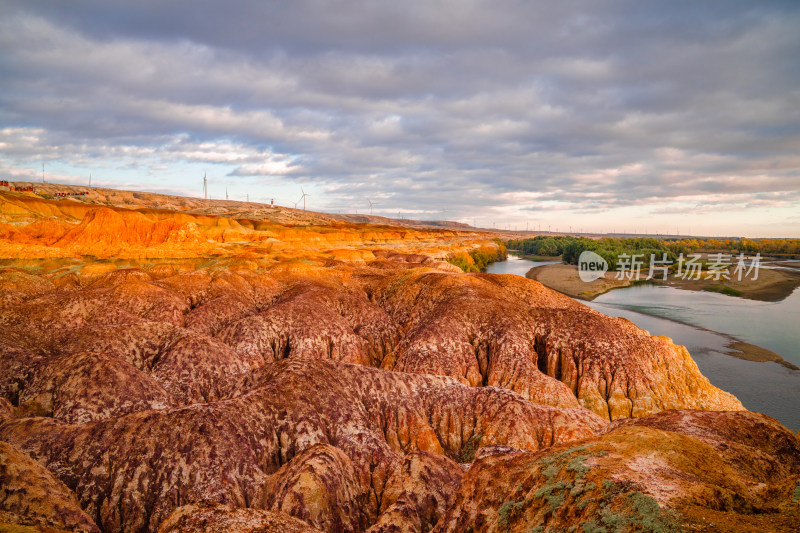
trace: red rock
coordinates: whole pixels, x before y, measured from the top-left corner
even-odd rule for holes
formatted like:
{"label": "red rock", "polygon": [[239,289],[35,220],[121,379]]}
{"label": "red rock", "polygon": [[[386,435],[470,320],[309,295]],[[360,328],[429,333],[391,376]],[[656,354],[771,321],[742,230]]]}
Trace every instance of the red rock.
{"label": "red rock", "polygon": [[298,518],[324,531],[362,531],[366,528],[369,518],[367,495],[361,486],[358,473],[348,456],[334,446],[323,444],[317,444],[304,450],[267,478],[254,501],[258,507],[281,512]]}
{"label": "red rock", "polygon": [[160,526],[157,533],[202,533],[213,532],[240,533],[320,533],[319,529],[314,528],[302,521],[282,513],[250,508],[238,508],[221,505],[197,504],[191,504],[176,509]]}
{"label": "red rock", "polygon": [[0,339],[0,395],[13,404],[18,404],[21,391],[25,389],[35,377],[35,371],[38,363],[46,358],[29,350],[21,347],[15,341],[17,336],[6,332],[5,339]]}
{"label": "red rock", "polygon": [[438,521],[452,502],[452,497],[463,476],[463,470],[454,462],[440,455],[424,452],[415,452],[405,456],[402,463],[397,463],[389,476],[384,490],[379,499],[379,519],[367,532],[372,533],[384,533],[408,531],[429,531]]}
{"label": "red rock", "polygon": [[288,357],[324,357],[340,361],[376,366],[381,366],[386,358],[391,355],[399,333],[395,325],[385,312],[373,303],[362,293],[335,288],[329,284],[311,280],[292,284],[263,311],[230,324],[219,332],[218,338],[232,346],[241,354],[250,357],[261,357],[268,361],[275,361]]}
{"label": "red rock", "polygon": [[8,400],[6,398],[0,397],[0,419],[13,418],[15,415],[15,408],[13,404]]}
{"label": "red rock", "polygon": [[53,290],[54,284],[50,281],[39,276],[32,275],[21,269],[5,268],[0,270],[0,305],[16,304],[34,296],[37,296]]}
{"label": "red rock", "polygon": [[142,246],[151,246],[165,242],[172,231],[179,228],[180,224],[170,220],[154,222],[141,213],[135,211],[121,212],[110,208],[100,207],[87,212],[80,224],[69,231],[54,244],[58,246],[72,246],[79,245],[91,248],[100,246],[119,247],[127,245]]}
{"label": "red rock", "polygon": [[[468,388],[448,378],[399,373],[321,360],[291,359],[256,371],[231,388],[232,399],[182,408],[141,412],[78,426],[67,425],[44,418],[5,420],[0,427],[0,439],[13,443],[49,466],[64,483],[76,489],[83,508],[106,530],[154,531],[172,510],[184,504],[207,501],[241,507],[258,500],[317,520],[321,524],[337,523],[334,514],[303,509],[293,495],[306,484],[302,473],[308,468],[315,472],[310,487],[335,503],[352,503],[352,509],[363,509],[368,521],[358,515],[341,517],[342,531],[357,531],[378,520],[379,497],[403,456],[418,451],[443,454],[465,461],[479,445],[502,444],[531,449],[592,435],[604,425],[597,417],[581,409],[570,413],[527,402],[509,390]],[[276,490],[260,500],[257,496],[269,482]],[[407,497],[406,503],[426,510],[426,503]],[[415,493],[433,492],[418,485]],[[426,481],[439,487],[440,481],[433,477]],[[321,444],[318,453],[307,450]]]}
{"label": "red rock", "polygon": [[9,444],[0,441],[0,528],[4,531],[69,531],[87,533],[100,533],[99,527],[80,509],[76,496],[64,484],[55,479],[52,474],[29,457]]}
{"label": "red rock", "polygon": [[50,416],[70,424],[83,423],[149,409],[163,409],[176,405],[175,400],[152,377],[119,358],[105,354],[77,353],[72,355],[51,358],[41,362],[36,370],[35,376],[19,395],[19,409],[22,413],[40,416]]}

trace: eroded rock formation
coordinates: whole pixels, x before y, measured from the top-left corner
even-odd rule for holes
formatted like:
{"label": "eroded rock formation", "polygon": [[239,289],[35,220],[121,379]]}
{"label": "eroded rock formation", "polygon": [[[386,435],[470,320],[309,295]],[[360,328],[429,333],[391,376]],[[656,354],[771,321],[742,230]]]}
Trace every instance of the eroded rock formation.
{"label": "eroded rock formation", "polygon": [[52,469],[77,494],[83,508],[105,531],[151,531],[181,504],[205,501],[240,507],[250,506],[289,513],[327,531],[364,531],[384,511],[404,514],[417,523],[433,523],[444,508],[425,500],[442,488],[442,476],[402,477],[403,460],[457,480],[461,473],[456,462],[469,462],[478,446],[504,443],[522,449],[536,449],[593,435],[605,426],[599,417],[583,409],[565,410],[531,403],[505,389],[467,387],[450,378],[400,373],[331,361],[297,358],[268,365],[247,374],[230,386],[227,399],[172,409],[148,410],[74,426],[48,417],[6,418],[0,428],[0,439],[10,442]]}
{"label": "eroded rock formation", "polygon": [[[769,524],[780,530],[798,514],[793,497],[800,475],[799,438],[766,416],[746,412],[734,397],[712,386],[701,374],[685,349],[620,319],[607,317],[522,277],[462,273],[428,254],[355,247],[307,260],[268,260],[229,256],[117,266],[113,262],[57,263],[0,269],[0,446],[3,481],[14,493],[0,500],[0,523],[107,532],[248,531],[555,531],[579,524],[601,531],[673,528],[698,523],[701,510],[720,514],[717,522],[747,527]],[[101,244],[152,250],[169,241],[171,232],[195,221],[153,213],[88,212],[48,231],[40,222],[0,235],[20,247],[24,239],[52,250],[81,249]],[[97,220],[148,236],[114,242]],[[352,238],[330,227],[324,246]],[[239,222],[241,235],[268,230]],[[49,505],[40,498],[46,489],[61,503]],[[364,230],[357,241],[384,238]],[[199,228],[207,243],[211,217]],[[290,242],[298,235],[288,231],[274,237]]]}
{"label": "eroded rock formation", "polygon": [[98,527],[79,506],[75,494],[53,476],[53,474],[26,455],[7,443],[0,441],[0,527],[7,526],[9,531],[70,531],[86,533],[100,533]]}
{"label": "eroded rock formation", "polygon": [[174,512],[161,525],[157,533],[205,533],[215,531],[233,533],[265,533],[269,532],[294,533],[320,533],[320,530],[310,526],[305,522],[286,514],[258,509],[205,504],[190,504],[179,508]]}

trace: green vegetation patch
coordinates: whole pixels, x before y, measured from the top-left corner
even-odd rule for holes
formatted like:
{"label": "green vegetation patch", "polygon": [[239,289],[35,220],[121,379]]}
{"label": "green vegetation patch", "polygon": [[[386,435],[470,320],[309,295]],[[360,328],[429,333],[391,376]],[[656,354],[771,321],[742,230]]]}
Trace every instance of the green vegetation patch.
{"label": "green vegetation patch", "polygon": [[[592,468],[586,463],[589,458],[607,456],[607,450],[593,450],[591,446],[581,445],[534,459],[528,467],[539,466],[543,481],[530,499],[515,499],[504,502],[498,509],[498,530],[510,531],[512,522],[521,518],[522,511],[537,500],[542,503],[544,512],[554,514],[569,501],[573,502],[575,511],[582,512],[591,503],[597,510],[590,521],[573,523],[572,531],[587,533],[620,533],[624,531],[642,531],[648,533],[675,533],[679,531],[674,511],[662,510],[655,499],[636,490],[636,485],[628,482],[616,483],[610,479],[603,480],[599,487],[586,479]],[[534,527],[533,532],[544,532],[544,525]],[[522,486],[517,486],[516,494],[520,494]],[[800,483],[796,493],[800,499]],[[572,512],[570,507],[566,512]]]}
{"label": "green vegetation patch", "polygon": [[798,483],[794,490],[793,495],[793,502],[800,502],[800,480],[798,480]]}
{"label": "green vegetation patch", "polygon": [[582,479],[589,470],[589,467],[583,462],[591,456],[587,455],[579,455],[571,459],[568,463],[566,467],[567,471],[571,471],[576,473],[575,479]]}
{"label": "green vegetation patch", "polygon": [[498,526],[505,529],[507,531],[510,529],[509,516],[522,509],[528,503],[526,499],[519,502],[505,501],[498,510]]}
{"label": "green vegetation patch", "polygon": [[[569,501],[573,502],[575,511],[582,512],[590,504],[597,508],[592,520],[575,524],[574,530],[585,533],[620,533],[624,531],[640,531],[648,533],[675,533],[680,531],[675,512],[661,508],[655,499],[637,490],[636,484],[625,482],[617,483],[608,479],[603,480],[599,487],[593,482],[587,482],[586,478],[592,468],[586,462],[592,457],[602,457],[609,453],[605,450],[593,451],[590,446],[581,445],[535,459],[531,466],[538,464],[541,468],[541,474],[544,480],[534,493],[532,500],[540,500],[544,505],[545,512],[554,514]],[[506,501],[498,511],[498,524],[501,530],[509,531],[510,521],[517,517],[518,512],[533,501]],[[795,492],[796,500],[800,500],[800,482]]]}
{"label": "green vegetation patch", "polygon": [[620,533],[633,530],[648,533],[676,533],[680,531],[674,512],[662,510],[655,499],[638,491],[626,492],[626,487],[609,480],[604,480],[602,484],[604,493],[599,508],[599,518],[581,524],[584,533]]}
{"label": "green vegetation patch", "polygon": [[481,440],[483,436],[483,432],[479,432],[474,434],[466,441],[461,450],[461,455],[459,459],[459,463],[470,463],[474,461],[476,452],[480,445]]}
{"label": "green vegetation patch", "polygon": [[[534,492],[534,499],[542,499],[547,505],[548,512],[553,513],[564,504],[568,496],[574,499],[579,498],[587,492],[596,489],[596,485],[591,482],[586,484],[585,477],[591,468],[585,462],[591,457],[598,457],[606,455],[608,451],[602,450],[592,453],[587,446],[578,446],[540,458],[538,463],[543,467],[541,472],[546,481]],[[557,478],[562,471],[566,473],[574,473],[574,478],[557,480]]]}
{"label": "green vegetation patch", "polygon": [[567,495],[573,487],[573,483],[563,480],[552,484],[548,484],[537,490],[534,494],[534,498],[543,498],[547,503],[549,507],[549,511],[553,512],[563,504]]}
{"label": "green vegetation patch", "polygon": [[704,291],[719,293],[724,294],[730,296],[741,296],[741,291],[732,288],[727,286],[721,285],[714,285],[716,286],[707,287],[702,290],[706,290]]}
{"label": "green vegetation patch", "polygon": [[579,481],[575,485],[570,492],[570,496],[576,498],[586,491],[591,491],[596,489],[595,483],[591,482],[587,484]]}
{"label": "green vegetation patch", "polygon": [[498,261],[503,261],[507,259],[507,247],[498,239],[494,239],[495,243],[498,247],[484,246],[465,252],[460,252],[453,254],[447,258],[448,262],[458,267],[465,272],[483,272],[489,264]]}
{"label": "green vegetation patch", "polygon": [[[557,480],[557,476],[564,469],[570,472],[574,472],[582,478],[590,468],[584,464],[585,459],[596,454],[587,454],[577,455],[588,450],[588,446],[579,446],[551,454],[534,460],[528,467],[532,467],[538,463],[542,468],[541,473],[546,479],[545,483],[534,492],[533,500],[542,499],[547,504],[548,512],[552,512],[561,507],[567,498],[575,488],[576,484],[574,480]],[[531,503],[532,500],[524,499],[520,501],[505,501],[498,510],[498,525],[500,530],[510,531],[510,522],[518,512]],[[579,493],[594,487],[594,484],[585,484],[583,480],[579,479],[577,485],[580,486]],[[537,526],[533,531],[543,531],[542,526]],[[521,492],[523,487],[519,484],[515,492]]]}

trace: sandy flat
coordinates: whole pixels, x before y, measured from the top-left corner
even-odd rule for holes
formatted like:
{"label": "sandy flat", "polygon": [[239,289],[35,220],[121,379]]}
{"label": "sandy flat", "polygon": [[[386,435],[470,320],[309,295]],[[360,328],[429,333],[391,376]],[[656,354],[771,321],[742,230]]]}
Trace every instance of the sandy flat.
{"label": "sandy flat", "polygon": [[[686,290],[724,292],[728,295],[763,301],[780,301],[800,285],[800,273],[788,270],[777,270],[761,269],[756,280],[749,279],[737,280],[733,275],[730,280],[684,279],[670,277],[665,281],[658,279],[648,282],[664,284]],[[646,281],[646,271],[635,280],[616,280],[616,272],[607,272],[604,277],[591,282],[583,282],[579,277],[576,265],[545,265],[533,268],[525,275],[530,279],[536,280],[548,287],[578,299],[591,300],[610,290],[628,286],[634,283]]]}
{"label": "sandy flat", "polygon": [[626,287],[633,283],[629,280],[614,280],[615,273],[606,273],[605,277],[589,282],[584,282],[579,278],[577,266],[573,265],[557,264],[555,265],[545,265],[533,268],[525,275],[530,279],[537,281],[548,287],[578,299],[591,300],[598,296],[615,288]]}

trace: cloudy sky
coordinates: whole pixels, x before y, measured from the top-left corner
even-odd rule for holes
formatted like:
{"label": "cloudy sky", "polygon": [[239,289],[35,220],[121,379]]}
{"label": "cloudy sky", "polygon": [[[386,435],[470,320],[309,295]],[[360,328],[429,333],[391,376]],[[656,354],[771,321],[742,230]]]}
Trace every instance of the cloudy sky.
{"label": "cloudy sky", "polygon": [[200,196],[205,172],[212,197],[269,201],[292,206],[306,190],[309,208],[333,212],[368,212],[371,199],[375,214],[421,219],[451,219],[485,226],[577,230],[800,237],[800,2],[671,0],[667,2],[585,0],[581,1],[212,1],[0,0],[0,173],[4,178],[34,180],[48,181],[92,184]]}

